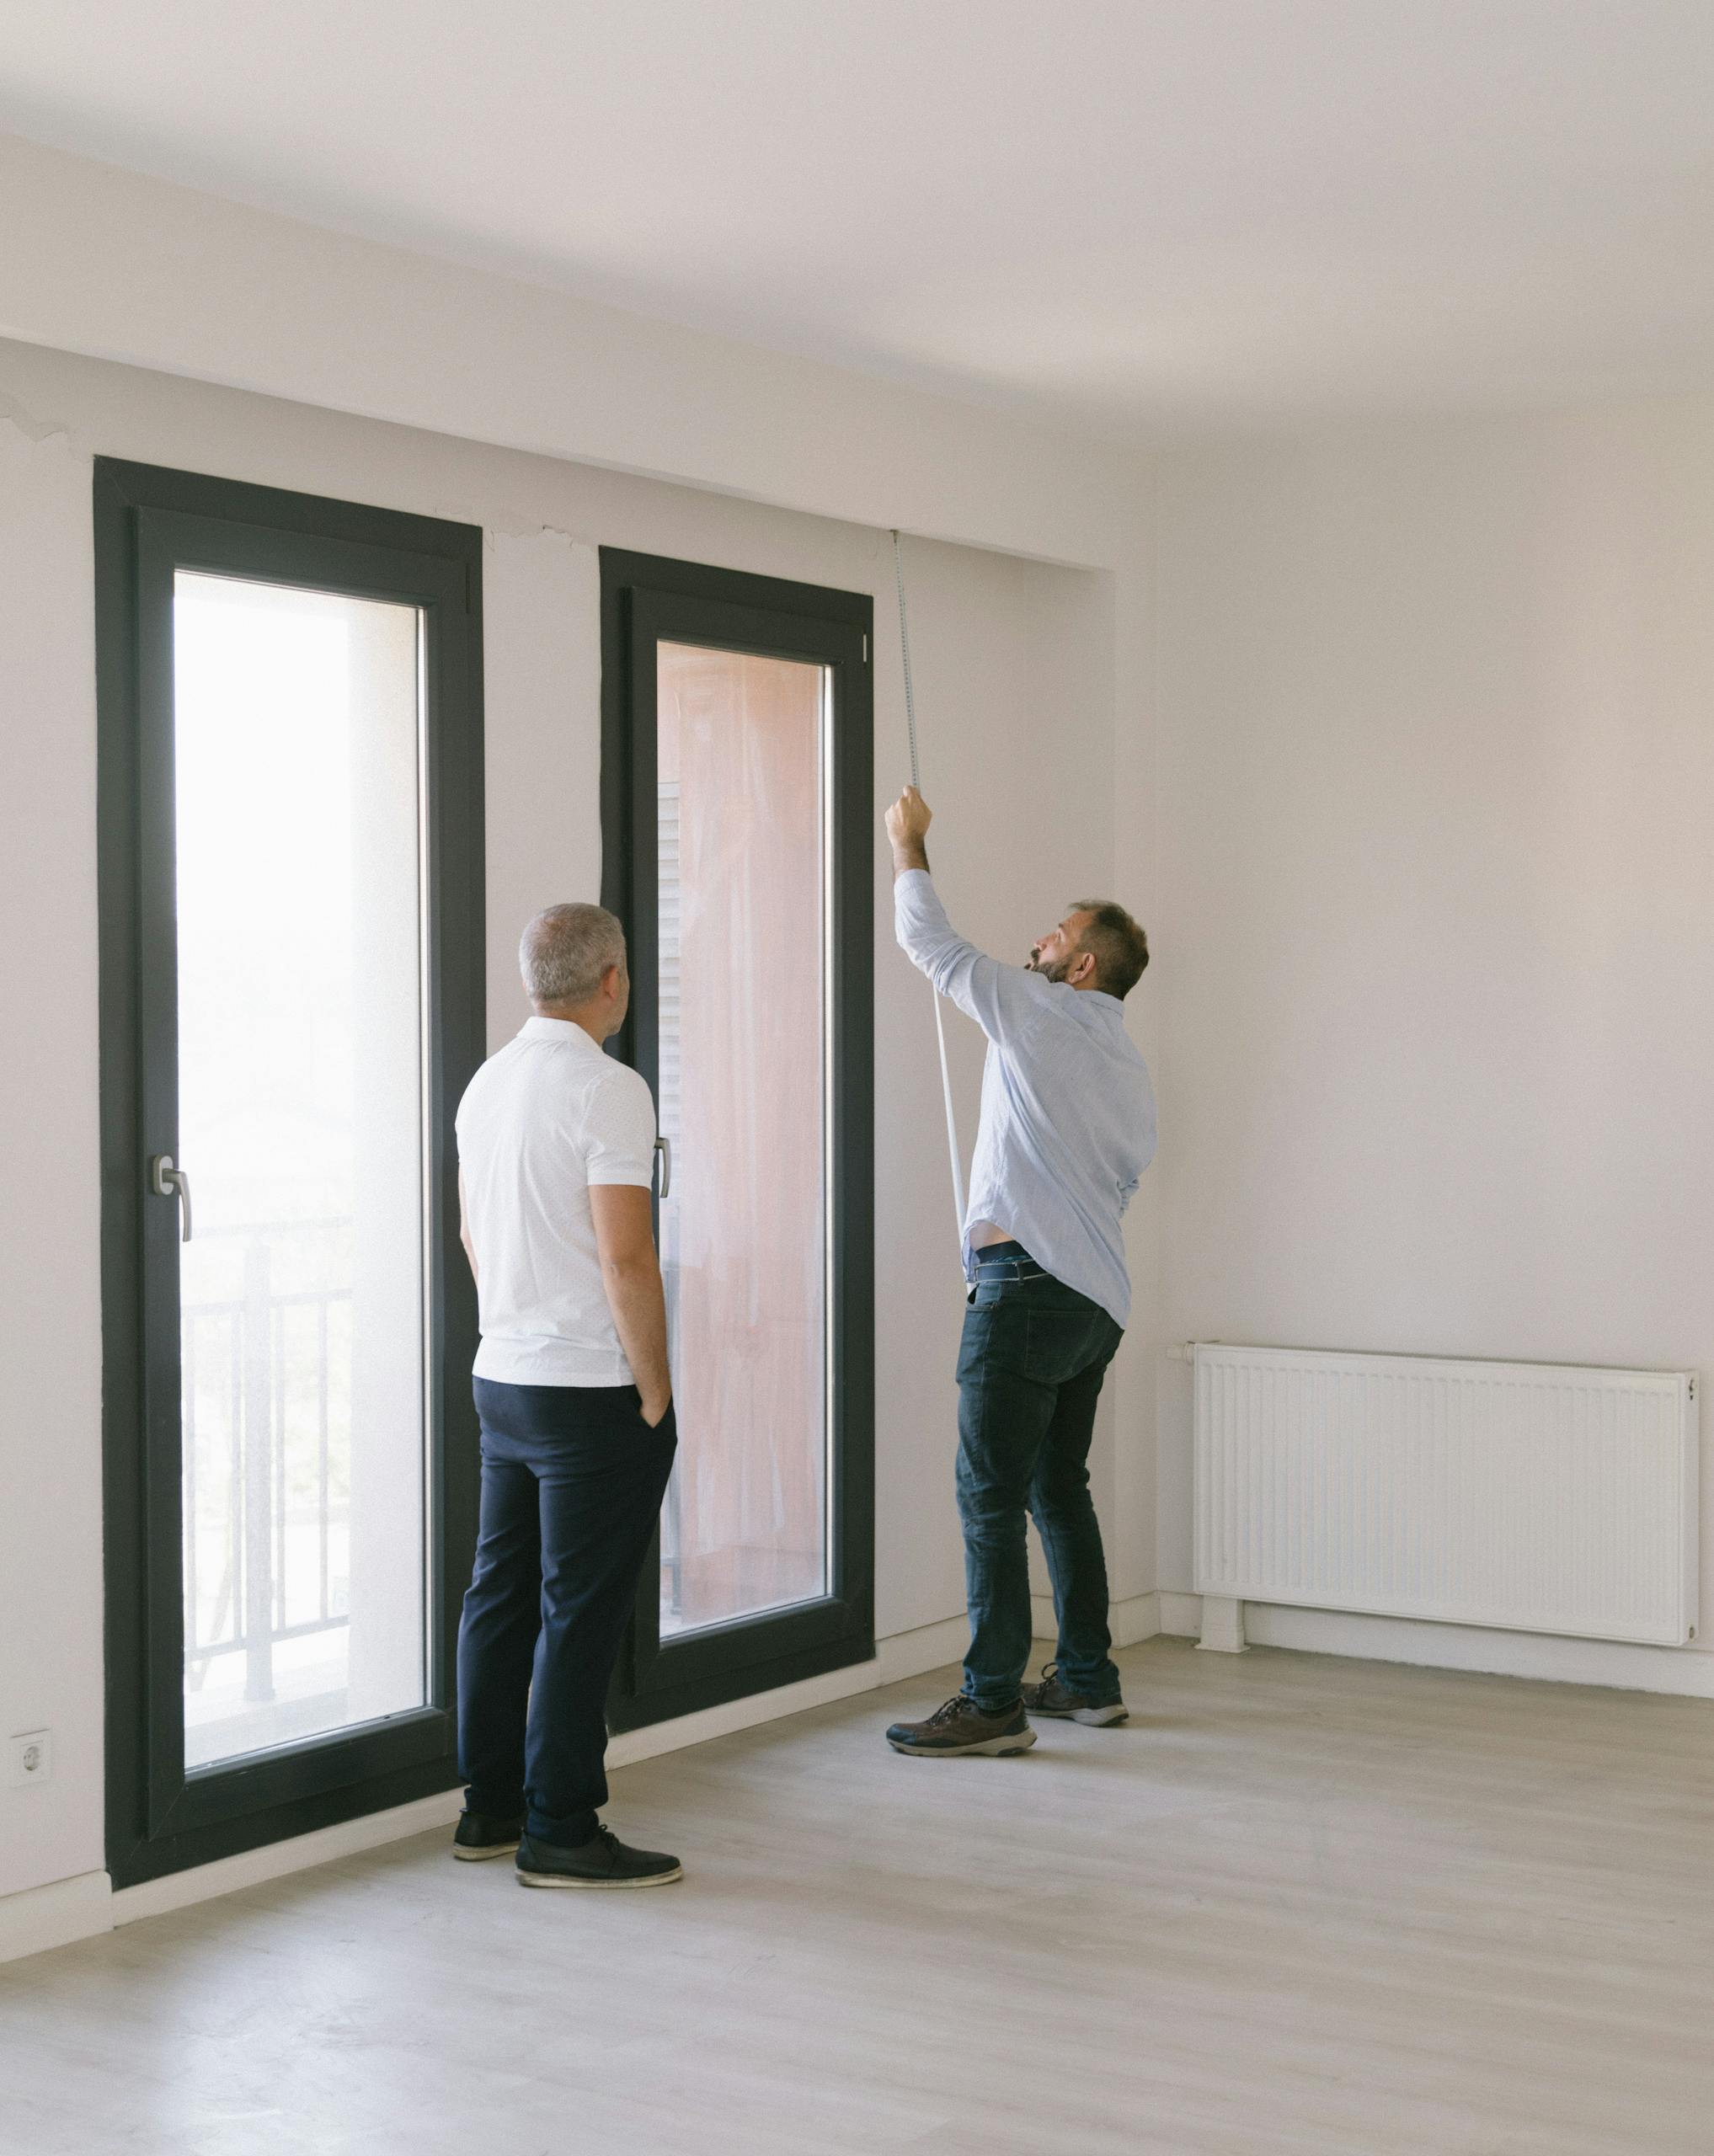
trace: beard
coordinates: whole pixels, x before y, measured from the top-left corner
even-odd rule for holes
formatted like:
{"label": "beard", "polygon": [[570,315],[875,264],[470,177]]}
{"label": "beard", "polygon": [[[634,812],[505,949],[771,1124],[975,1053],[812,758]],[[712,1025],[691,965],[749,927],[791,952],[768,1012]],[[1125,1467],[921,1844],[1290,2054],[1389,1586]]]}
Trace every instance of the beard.
{"label": "beard", "polygon": [[1063,983],[1071,969],[1071,961],[1055,963],[1044,962],[1033,952],[1025,969],[1034,971],[1050,982],[1056,984]]}

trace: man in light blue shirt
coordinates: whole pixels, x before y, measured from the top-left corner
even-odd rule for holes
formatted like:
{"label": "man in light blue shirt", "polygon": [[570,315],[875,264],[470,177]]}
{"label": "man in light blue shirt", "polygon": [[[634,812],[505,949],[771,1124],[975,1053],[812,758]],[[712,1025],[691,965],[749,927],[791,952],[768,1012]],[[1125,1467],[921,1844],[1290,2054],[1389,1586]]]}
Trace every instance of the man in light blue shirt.
{"label": "man in light blue shirt", "polygon": [[[1124,1030],[1121,1003],[1149,962],[1143,929],[1113,901],[1081,901],[1017,968],[986,956],[953,931],[930,878],[925,846],[932,812],[911,788],[887,813],[894,862],[896,932],[901,947],[937,989],[980,1025],[990,1040],[963,1244],[969,1293],[958,1370],[960,1396],[957,1488],[964,1535],[970,1635],[963,1691],[923,1722],[894,1724],[886,1733],[894,1749],[921,1757],[1020,1753],[1035,1742],[1028,1711],[1103,1726],[1126,1717],[1111,1650],[1105,1560],[1087,1469],[1099,1390],[1130,1310],[1121,1218],[1156,1148],[1155,1104],[1146,1064]],[[1038,1684],[1023,1685],[1032,1638],[1025,1513],[1035,1519],[1050,1571],[1059,1631],[1057,1655]]]}

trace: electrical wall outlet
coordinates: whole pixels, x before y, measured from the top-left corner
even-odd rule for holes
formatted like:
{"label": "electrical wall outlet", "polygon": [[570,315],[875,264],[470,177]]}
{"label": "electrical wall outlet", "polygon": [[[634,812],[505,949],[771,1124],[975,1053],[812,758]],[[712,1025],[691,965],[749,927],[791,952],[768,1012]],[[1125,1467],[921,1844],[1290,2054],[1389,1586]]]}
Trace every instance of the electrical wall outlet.
{"label": "electrical wall outlet", "polygon": [[13,1786],[30,1786],[45,1783],[51,1779],[51,1732],[40,1730],[13,1736],[8,1741],[9,1780]]}

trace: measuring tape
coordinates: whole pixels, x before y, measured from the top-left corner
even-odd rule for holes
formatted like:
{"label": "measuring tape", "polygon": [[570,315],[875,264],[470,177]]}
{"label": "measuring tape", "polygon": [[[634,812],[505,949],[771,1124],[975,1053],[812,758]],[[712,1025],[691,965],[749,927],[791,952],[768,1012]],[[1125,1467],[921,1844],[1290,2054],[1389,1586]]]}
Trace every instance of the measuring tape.
{"label": "measuring tape", "polygon": [[[934,1006],[951,1174],[956,1213],[956,1227],[961,1251],[964,1238],[966,1197],[947,1048],[942,998],[934,992]],[[921,792],[921,775],[900,534],[896,529],[892,531],[912,787]]]}

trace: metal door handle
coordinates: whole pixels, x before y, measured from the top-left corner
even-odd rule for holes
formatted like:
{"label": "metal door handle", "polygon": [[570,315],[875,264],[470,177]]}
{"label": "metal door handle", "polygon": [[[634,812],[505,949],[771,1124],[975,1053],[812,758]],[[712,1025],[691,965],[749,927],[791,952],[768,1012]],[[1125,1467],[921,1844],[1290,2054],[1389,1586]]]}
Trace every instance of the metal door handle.
{"label": "metal door handle", "polygon": [[181,1241],[187,1244],[192,1238],[191,1193],[188,1177],[175,1166],[171,1155],[153,1157],[150,1163],[149,1183],[152,1193],[158,1196],[177,1198],[180,1207],[182,1224]]}
{"label": "metal door handle", "polygon": [[654,1150],[660,1160],[658,1198],[664,1202],[670,1194],[672,1173],[671,1141],[663,1135],[656,1139]]}

